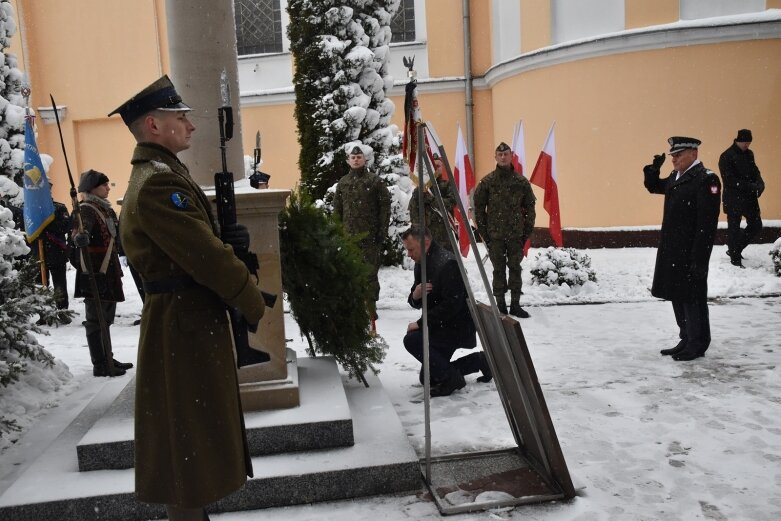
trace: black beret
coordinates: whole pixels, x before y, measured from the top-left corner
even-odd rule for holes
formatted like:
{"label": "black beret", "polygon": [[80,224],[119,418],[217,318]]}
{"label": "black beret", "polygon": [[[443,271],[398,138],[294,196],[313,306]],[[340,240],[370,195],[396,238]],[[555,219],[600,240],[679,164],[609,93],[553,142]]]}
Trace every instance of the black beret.
{"label": "black beret", "polygon": [[82,173],[80,179],[78,189],[79,192],[88,192],[105,183],[109,182],[109,179],[106,174],[91,169]]}
{"label": "black beret", "polygon": [[167,75],[164,75],[128,100],[109,114],[111,116],[118,113],[122,118],[125,124],[129,126],[134,121],[145,114],[153,110],[178,111],[188,111],[192,110],[189,106],[182,102],[182,98],[177,92],[173,84]]}
{"label": "black beret", "polygon": [[686,149],[697,149],[701,143],[701,141],[695,138],[690,137],[678,136],[674,136],[667,139],[668,143],[671,147],[669,151],[670,154],[676,153]]}

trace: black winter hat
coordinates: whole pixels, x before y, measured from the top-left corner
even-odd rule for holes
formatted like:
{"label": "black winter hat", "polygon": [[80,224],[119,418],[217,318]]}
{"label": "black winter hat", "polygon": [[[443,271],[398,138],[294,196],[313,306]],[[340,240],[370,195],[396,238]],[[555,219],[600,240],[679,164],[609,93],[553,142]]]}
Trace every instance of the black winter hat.
{"label": "black winter hat", "polygon": [[735,140],[737,142],[752,142],[752,135],[751,130],[747,129],[741,129],[740,131],[739,129],[737,136]]}
{"label": "black winter hat", "polygon": [[97,187],[110,181],[106,174],[91,169],[81,174],[78,190],[80,192],[88,192]]}

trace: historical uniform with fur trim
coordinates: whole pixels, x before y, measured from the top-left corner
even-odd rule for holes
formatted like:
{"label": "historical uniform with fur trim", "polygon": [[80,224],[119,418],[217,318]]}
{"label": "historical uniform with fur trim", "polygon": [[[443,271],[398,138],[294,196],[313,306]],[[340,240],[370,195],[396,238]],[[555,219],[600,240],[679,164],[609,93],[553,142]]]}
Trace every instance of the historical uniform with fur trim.
{"label": "historical uniform with fur trim", "polygon": [[656,156],[653,163],[644,167],[644,185],[650,193],[664,195],[664,212],[651,292],[655,297],[671,301],[679,329],[680,342],[676,347],[662,350],[662,355],[672,355],[675,360],[690,360],[704,355],[711,341],[707,300],[707,288],[708,266],[717,227],[721,194],[721,184],[717,175],[706,168],[697,158],[697,150],[701,142],[695,138],[675,136],[668,140],[675,170],[666,178],[660,180],[660,168],[664,161],[664,154]]}
{"label": "historical uniform with fur trim", "polygon": [[[121,233],[125,254],[143,279],[146,296],[142,313],[135,401],[135,472],[137,496],[141,501],[166,504],[170,516],[179,512],[197,516],[203,507],[240,488],[252,472],[246,441],[230,327],[225,304],[239,310],[250,324],[257,324],[264,312],[264,301],[252,275],[234,253],[232,247],[220,239],[210,202],[175,154],[189,147],[189,137],[194,128],[186,117],[187,105],[183,104],[167,76],[162,77],[117,109],[138,142],[131,161],[133,168],[123,203]],[[246,229],[239,225],[238,240],[248,240]]]}

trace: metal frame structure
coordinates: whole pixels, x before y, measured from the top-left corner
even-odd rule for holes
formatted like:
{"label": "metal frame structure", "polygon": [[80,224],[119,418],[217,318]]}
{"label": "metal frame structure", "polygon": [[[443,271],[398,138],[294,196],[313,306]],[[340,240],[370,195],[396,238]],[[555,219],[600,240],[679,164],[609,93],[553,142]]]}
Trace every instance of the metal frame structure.
{"label": "metal frame structure", "polygon": [[[467,291],[469,309],[482,345],[496,382],[496,387],[517,446],[503,451],[490,451],[442,456],[432,459],[431,453],[429,348],[427,317],[428,302],[423,291],[423,345],[425,453],[422,463],[423,478],[441,514],[451,514],[537,502],[572,498],[575,492],[519,323],[513,319],[499,313],[484,266],[481,262],[477,263],[489,303],[485,305],[476,301],[462,258],[456,254],[459,269]],[[445,464],[479,458],[487,458],[497,454],[516,455],[525,465],[538,473],[552,492],[545,495],[538,494],[505,500],[466,504],[454,507],[443,504],[432,481],[432,465]],[[424,208],[425,172],[430,180],[434,179],[433,165],[426,151],[425,130],[437,141],[436,133],[429,123],[419,122],[417,126],[417,159],[419,210],[419,222],[425,223]],[[476,241],[469,222],[468,214],[461,199],[457,197],[457,208],[466,224],[472,253],[479,259]],[[438,184],[432,181],[431,187],[440,212],[444,217],[448,215]],[[430,144],[436,146],[449,178],[453,180],[452,171],[444,147],[438,142]],[[449,229],[448,236],[453,252],[460,251],[453,229]],[[421,283],[426,284],[426,254],[421,257]],[[425,238],[421,233],[421,251],[425,253]]]}

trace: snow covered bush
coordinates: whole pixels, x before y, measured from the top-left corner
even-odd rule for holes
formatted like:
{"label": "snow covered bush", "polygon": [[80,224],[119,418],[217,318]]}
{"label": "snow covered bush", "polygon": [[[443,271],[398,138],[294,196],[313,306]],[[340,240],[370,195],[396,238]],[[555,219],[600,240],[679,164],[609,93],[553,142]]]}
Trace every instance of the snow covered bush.
{"label": "snow covered bush", "polygon": [[560,286],[566,284],[571,287],[584,285],[587,281],[596,282],[597,278],[595,272],[591,267],[591,260],[589,256],[581,253],[573,248],[559,248],[550,247],[536,254],[535,258],[530,260],[530,269],[533,284],[552,286]]}
{"label": "snow covered bush", "polygon": [[769,253],[771,257],[774,266],[775,274],[781,278],[781,237],[775,241]]}

